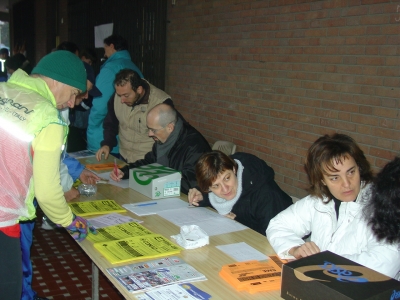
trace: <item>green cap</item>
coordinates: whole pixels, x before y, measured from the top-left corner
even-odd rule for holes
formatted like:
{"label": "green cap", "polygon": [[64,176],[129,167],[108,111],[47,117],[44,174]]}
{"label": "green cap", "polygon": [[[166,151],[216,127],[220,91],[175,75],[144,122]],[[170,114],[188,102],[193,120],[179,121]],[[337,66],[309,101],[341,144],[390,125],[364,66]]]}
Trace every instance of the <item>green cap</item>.
{"label": "green cap", "polygon": [[60,50],[51,53],[43,57],[32,71],[31,74],[39,74],[50,78],[76,88],[82,91],[86,91],[87,87],[86,83],[87,79],[86,71],[82,61],[74,54],[68,51]]}

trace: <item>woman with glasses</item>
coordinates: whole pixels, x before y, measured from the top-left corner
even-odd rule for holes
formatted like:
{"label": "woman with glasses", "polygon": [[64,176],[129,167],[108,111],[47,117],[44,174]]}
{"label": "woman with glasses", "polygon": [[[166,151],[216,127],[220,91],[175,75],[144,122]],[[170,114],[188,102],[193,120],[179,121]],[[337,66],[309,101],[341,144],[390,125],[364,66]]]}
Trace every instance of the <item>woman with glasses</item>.
{"label": "woman with glasses", "polygon": [[245,153],[236,153],[230,156],[230,157],[221,152],[216,150],[202,155],[196,165],[196,176],[198,188],[194,188],[189,190],[188,198],[191,205],[198,206],[211,206],[217,210],[219,214],[235,220],[264,235],[269,222],[275,215],[289,206],[292,202],[291,197],[281,190],[274,180],[274,170],[265,163],[264,161],[253,155]]}
{"label": "woman with glasses", "polygon": [[[286,259],[297,259],[328,250],[391,277],[396,277],[400,268],[400,254],[397,246],[377,241],[363,213],[363,208],[370,202],[371,192],[372,170],[363,152],[352,138],[343,134],[324,135],[316,140],[308,151],[305,164],[305,168],[310,184],[310,195],[298,201],[272,219],[267,230],[267,237],[271,245],[280,257]],[[304,241],[303,237],[310,235],[309,241]]]}

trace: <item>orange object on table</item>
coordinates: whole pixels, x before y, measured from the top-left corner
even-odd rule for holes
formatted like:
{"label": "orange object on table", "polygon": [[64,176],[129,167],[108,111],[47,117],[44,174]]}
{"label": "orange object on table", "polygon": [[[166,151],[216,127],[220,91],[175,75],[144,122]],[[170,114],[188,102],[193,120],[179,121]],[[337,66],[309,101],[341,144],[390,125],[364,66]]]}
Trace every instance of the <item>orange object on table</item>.
{"label": "orange object on table", "polygon": [[[106,171],[113,170],[114,168],[114,163],[100,163],[98,164],[87,164],[85,167],[90,170],[95,171]],[[124,166],[124,164],[118,164],[118,168],[120,168]]]}
{"label": "orange object on table", "polygon": [[260,262],[255,260],[243,262],[234,263],[222,266],[222,268],[219,275],[230,284],[238,291],[246,291],[252,294],[260,292],[280,289],[281,281],[281,262],[277,256],[270,256],[269,260],[265,262]]}

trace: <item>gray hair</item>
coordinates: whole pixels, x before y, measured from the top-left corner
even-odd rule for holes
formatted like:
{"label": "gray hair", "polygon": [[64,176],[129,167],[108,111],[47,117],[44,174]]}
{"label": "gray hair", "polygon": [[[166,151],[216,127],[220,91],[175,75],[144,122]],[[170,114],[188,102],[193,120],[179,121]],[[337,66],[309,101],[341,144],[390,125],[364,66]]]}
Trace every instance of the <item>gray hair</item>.
{"label": "gray hair", "polygon": [[158,122],[161,127],[165,127],[169,124],[171,123],[176,124],[177,120],[177,112],[173,107],[168,105],[169,106],[165,108],[167,109],[159,109],[158,115],[159,117]]}

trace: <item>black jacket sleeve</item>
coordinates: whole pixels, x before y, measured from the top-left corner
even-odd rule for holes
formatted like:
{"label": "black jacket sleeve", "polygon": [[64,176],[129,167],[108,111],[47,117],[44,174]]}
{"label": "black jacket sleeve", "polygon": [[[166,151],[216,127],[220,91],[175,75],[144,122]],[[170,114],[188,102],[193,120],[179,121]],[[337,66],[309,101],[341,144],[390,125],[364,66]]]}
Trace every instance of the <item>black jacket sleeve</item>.
{"label": "black jacket sleeve", "polygon": [[266,235],[266,230],[269,224],[270,220],[276,216],[279,213],[291,205],[292,201],[291,197],[281,190],[279,186],[273,181],[267,181],[263,187],[252,194],[252,199],[250,201],[252,215],[254,216],[254,225],[253,229],[261,234]]}
{"label": "black jacket sleeve", "polygon": [[180,171],[182,175],[181,184],[181,193],[187,194],[190,188],[195,187],[197,184],[195,173],[195,165],[202,154],[211,151],[211,149],[208,143],[202,135],[195,129],[185,122],[184,126],[175,147],[170,152],[170,158],[169,156],[170,163],[169,167],[173,168]]}

